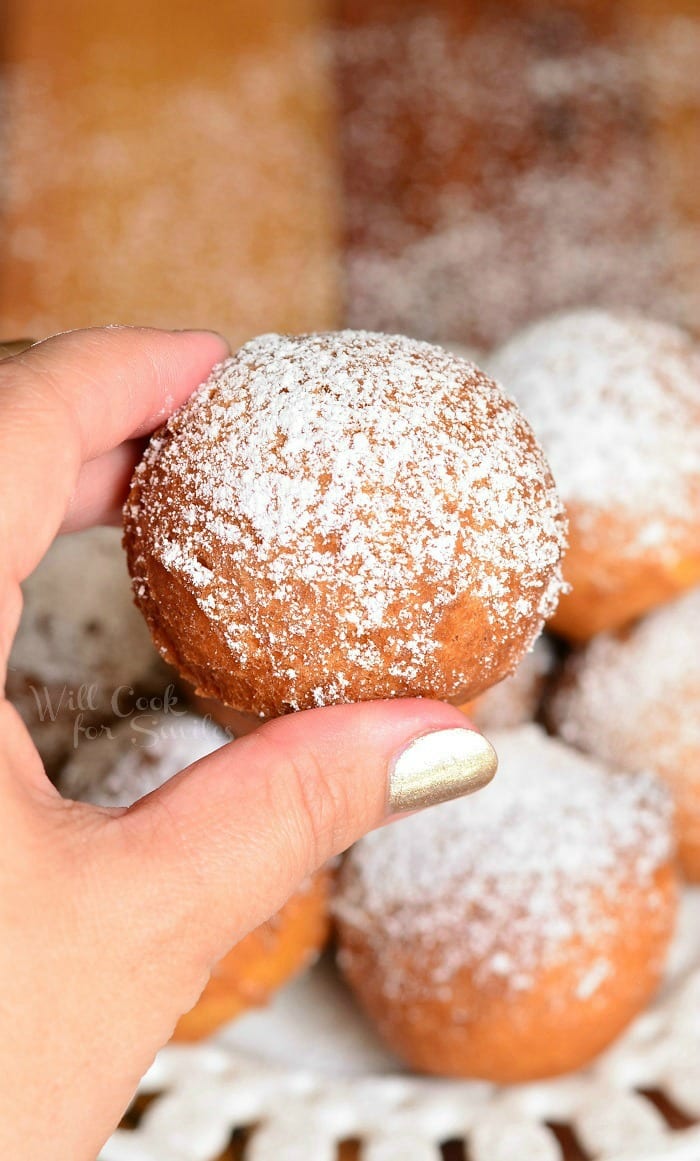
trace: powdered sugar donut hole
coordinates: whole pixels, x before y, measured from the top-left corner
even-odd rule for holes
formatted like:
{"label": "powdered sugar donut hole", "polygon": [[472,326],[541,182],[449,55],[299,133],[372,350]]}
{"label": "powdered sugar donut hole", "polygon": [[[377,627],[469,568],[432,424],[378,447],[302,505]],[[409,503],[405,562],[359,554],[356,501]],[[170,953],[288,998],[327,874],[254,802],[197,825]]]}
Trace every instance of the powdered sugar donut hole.
{"label": "powdered sugar donut hole", "polygon": [[700,580],[700,351],[688,335],[672,325],[634,316],[589,309],[550,317],[521,332],[490,358],[490,369],[522,407],[546,453],[570,520],[569,548],[563,571],[572,591],[563,596],[551,624],[557,631],[573,641],[585,641],[598,632],[619,627]]}
{"label": "powdered sugar donut hole", "polygon": [[650,999],[660,979],[676,913],[677,886],[674,868],[670,801],[662,784],[649,775],[615,775],[531,725],[491,736],[500,760],[495,781],[474,796],[436,807],[369,834],[354,847],[343,866],[334,906],[339,930],[339,967],[385,1040],[414,1070],[514,1083],[562,1073],[583,1066],[611,1042]]}
{"label": "powdered sugar donut hole", "polygon": [[6,694],[24,719],[49,773],[54,775],[86,730],[115,718],[115,706],[126,712],[138,697],[162,696],[174,676],[159,656],[134,605],[120,533],[113,527],[96,527],[82,532],[58,536],[37,568],[22,585],[23,610],[9,660]]}
{"label": "powdered sugar donut hole", "polygon": [[548,703],[547,721],[567,742],[622,770],[653,769],[668,785],[674,798],[676,831],[682,868],[687,878],[700,883],[700,653],[698,632],[700,624],[700,588],[653,612],[624,633],[600,635],[577,654],[572,655]]}
{"label": "powdered sugar donut hole", "polygon": [[262,717],[336,702],[414,695],[464,700],[475,696],[512,670],[554,610],[560,589],[565,522],[548,467],[526,422],[498,385],[469,362],[442,349],[402,337],[349,331],[301,336],[265,335],[247,344],[218,369],[153,438],[135,474],[125,512],[125,539],[136,599],[164,656],[203,694]]}
{"label": "powdered sugar donut hole", "polygon": [[61,770],[56,784],[63,797],[105,807],[128,807],[161,786],[179,771],[213,752],[230,740],[225,731],[207,719],[179,710],[177,714],[160,712],[140,714],[113,724],[92,741],[87,742],[74,751]]}

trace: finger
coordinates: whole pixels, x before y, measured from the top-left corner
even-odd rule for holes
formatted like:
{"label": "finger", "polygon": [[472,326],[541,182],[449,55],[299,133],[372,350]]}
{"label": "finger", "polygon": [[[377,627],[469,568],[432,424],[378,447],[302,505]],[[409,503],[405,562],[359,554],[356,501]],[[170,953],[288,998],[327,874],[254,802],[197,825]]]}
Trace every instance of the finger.
{"label": "finger", "polygon": [[84,464],[80,470],[76,486],[60,529],[62,533],[80,530],[99,524],[118,524],[121,520],[121,511],[135,466],[141,457],[144,446],[144,440],[128,440],[100,456]]}
{"label": "finger", "polygon": [[0,533],[5,548],[2,564],[19,581],[34,568],[59,529],[77,483],[82,464],[97,458],[127,439],[140,437],[153,429],[190,394],[228,350],[224,340],[210,332],[164,332],[138,328],[118,327],[69,332],[37,344],[26,351],[0,363]]}
{"label": "finger", "polygon": [[[486,783],[495,771],[495,754],[484,738],[469,728],[459,710],[441,703],[413,699],[342,706],[309,711],[273,721],[189,768],[114,822],[125,856],[117,884],[102,889],[108,893],[116,887],[127,910],[148,892],[152,905],[144,921],[176,923],[197,935],[192,948],[213,962],[238,938],[276,912],[304,877],[395,812],[390,795],[400,781],[404,791],[399,805],[406,806],[406,760],[397,764],[397,755],[408,755],[409,778],[423,791],[422,803],[458,796]],[[430,741],[405,751],[409,741],[426,734]]]}

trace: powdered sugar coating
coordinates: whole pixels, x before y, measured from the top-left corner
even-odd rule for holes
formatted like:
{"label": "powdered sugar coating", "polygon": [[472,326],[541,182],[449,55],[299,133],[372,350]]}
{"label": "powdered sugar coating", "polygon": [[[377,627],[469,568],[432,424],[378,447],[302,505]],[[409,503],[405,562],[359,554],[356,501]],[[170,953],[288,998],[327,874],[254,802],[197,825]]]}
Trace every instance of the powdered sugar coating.
{"label": "powdered sugar coating", "polygon": [[63,797],[106,807],[128,807],[145,795],[157,789],[181,770],[211,753],[230,740],[225,732],[206,719],[190,714],[149,713],[118,723],[92,741],[86,742],[74,752],[61,771],[57,784]]}
{"label": "powdered sugar coating", "polygon": [[[261,335],[223,364],[153,440],[137,472],[125,516],[126,532],[136,541],[132,570],[137,600],[149,600],[147,554],[152,554],[191,594],[226,642],[232,665],[253,673],[264,664],[280,691],[274,705],[261,694],[252,709],[266,713],[363,697],[427,692],[452,696],[471,683],[473,668],[446,672],[440,628],[466,600],[477,604],[489,628],[478,658],[482,688],[513,667],[555,606],[561,586],[560,558],[565,540],[562,510],[543,457],[526,423],[498,386],[469,362],[440,349],[401,337],[349,331],[305,336]],[[170,513],[173,494],[184,498],[176,530]]]}
{"label": "powdered sugar coating", "polygon": [[565,504],[575,506],[577,531],[594,550],[600,513],[611,513],[629,521],[633,533],[619,545],[621,553],[646,551],[664,554],[677,538],[696,526],[700,507],[700,352],[690,338],[675,326],[626,314],[615,314],[598,310],[582,310],[548,318],[522,331],[491,357],[491,369],[518,401],[542,443]]}
{"label": "powdered sugar coating", "polygon": [[624,769],[653,769],[682,782],[689,800],[700,793],[700,655],[700,589],[696,588],[677,600],[655,611],[622,635],[599,634],[581,653],[571,659],[567,675],[551,700],[547,714],[560,735],[570,743]]}
{"label": "powdered sugar coating", "polygon": [[[653,876],[672,856],[671,811],[668,796],[652,775],[610,775],[607,770],[530,725],[492,736],[499,758],[499,771],[493,782],[475,796],[444,804],[367,835],[353,849],[345,865],[335,907],[343,923],[362,931],[379,963],[386,965],[384,987],[388,997],[419,989],[418,974],[434,988],[448,988],[454,973],[467,968],[479,985],[494,981],[508,990],[530,989],[540,972],[568,957],[572,940],[601,946],[600,973],[611,969],[604,961],[604,940],[623,903],[626,883],[649,890],[653,908]],[[406,949],[406,959],[394,953],[396,946]],[[592,981],[580,978],[583,993]],[[583,957],[587,974],[591,957]]]}

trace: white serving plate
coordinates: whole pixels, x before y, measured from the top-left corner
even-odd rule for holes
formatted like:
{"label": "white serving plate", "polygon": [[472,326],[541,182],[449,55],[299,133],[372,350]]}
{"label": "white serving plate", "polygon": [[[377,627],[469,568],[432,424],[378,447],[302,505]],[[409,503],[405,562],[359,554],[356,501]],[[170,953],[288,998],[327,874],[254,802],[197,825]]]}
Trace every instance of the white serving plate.
{"label": "white serving plate", "polygon": [[[445,1081],[411,1075],[382,1047],[327,959],[301,979],[284,989],[267,1009],[252,1012],[199,1045],[165,1047],[141,1083],[141,1093],[157,1094],[134,1130],[118,1130],[102,1151],[100,1161],[217,1161],[236,1128],[256,1127],[245,1149],[245,1161],[336,1161],[341,1140],[362,1139],[361,1161],[441,1161],[440,1143],[463,1139],[469,1161],[559,1161],[565,1154],[547,1123],[570,1125],[583,1150],[595,1161],[700,1161],[700,888],[685,890],[678,933],[671,953],[666,981],[656,1001],[603,1056],[585,1071],[549,1081],[509,1087],[480,1082]],[[659,1092],[695,1125],[675,1130],[641,1090]]]}

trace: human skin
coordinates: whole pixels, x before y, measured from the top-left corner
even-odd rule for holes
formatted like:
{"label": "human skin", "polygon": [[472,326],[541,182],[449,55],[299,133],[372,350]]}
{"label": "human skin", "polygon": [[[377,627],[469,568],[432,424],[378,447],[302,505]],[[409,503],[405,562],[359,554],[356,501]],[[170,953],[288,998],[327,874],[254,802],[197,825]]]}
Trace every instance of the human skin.
{"label": "human skin", "polygon": [[[416,736],[465,725],[459,710],[440,703],[411,699],[313,710],[272,721],[194,765],[129,810],[111,810],[63,800],[51,784],[18,714],[5,699],[0,705],[0,1155],[22,1161],[93,1161],[130,1101],[139,1079],[171,1034],[180,1015],[196,1002],[214,965],[240,939],[279,909],[304,877],[387,817],[387,778],[396,755]],[[178,406],[228,351],[223,339],[209,332],[167,332],[115,327],[62,334],[0,363],[0,651],[4,675],[22,604],[20,582],[35,568],[57,533],[116,519],[144,437]]]}

